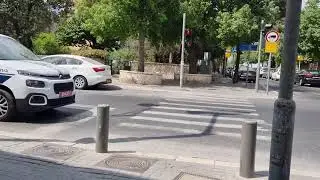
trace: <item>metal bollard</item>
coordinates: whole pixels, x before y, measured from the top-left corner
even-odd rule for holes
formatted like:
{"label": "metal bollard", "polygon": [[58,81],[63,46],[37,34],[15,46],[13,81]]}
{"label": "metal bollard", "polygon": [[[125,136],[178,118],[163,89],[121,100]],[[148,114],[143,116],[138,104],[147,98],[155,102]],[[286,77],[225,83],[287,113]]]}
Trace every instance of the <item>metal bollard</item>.
{"label": "metal bollard", "polygon": [[254,176],[255,156],[256,144],[257,126],[257,122],[253,121],[252,122],[248,121],[244,122],[243,121],[241,138],[240,159],[240,176],[242,177],[249,178],[253,178]]}
{"label": "metal bollard", "polygon": [[109,109],[110,109],[109,105],[101,104],[103,105],[98,105],[97,110],[97,122],[96,129],[97,127],[96,138],[96,145],[95,149],[97,153],[107,153],[108,151],[108,146],[109,128]]}

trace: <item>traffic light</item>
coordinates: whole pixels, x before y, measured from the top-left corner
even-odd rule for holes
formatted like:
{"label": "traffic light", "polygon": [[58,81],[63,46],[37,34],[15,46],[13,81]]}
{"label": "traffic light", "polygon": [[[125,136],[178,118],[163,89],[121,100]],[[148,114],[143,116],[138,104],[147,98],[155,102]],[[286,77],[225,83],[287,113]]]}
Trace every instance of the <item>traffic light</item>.
{"label": "traffic light", "polygon": [[192,30],[188,29],[186,29],[185,32],[185,46],[189,48],[192,46]]}

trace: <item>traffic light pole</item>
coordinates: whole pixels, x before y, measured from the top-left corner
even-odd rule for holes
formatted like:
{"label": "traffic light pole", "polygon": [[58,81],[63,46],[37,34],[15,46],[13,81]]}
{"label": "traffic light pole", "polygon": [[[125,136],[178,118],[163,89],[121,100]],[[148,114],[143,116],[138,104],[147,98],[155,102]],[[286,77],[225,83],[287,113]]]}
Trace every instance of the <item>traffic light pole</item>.
{"label": "traffic light pole", "polygon": [[269,180],[290,180],[290,171],[292,151],[293,133],[294,128],[295,112],[296,106],[293,100],[293,86],[295,74],[295,68],[297,53],[297,49],[299,30],[301,8],[302,0],[288,0],[286,6],[286,12],[285,25],[284,40],[283,59],[281,67],[280,88],[278,98],[275,102],[274,107],[272,130],[272,135],[270,155],[269,176]]}
{"label": "traffic light pole", "polygon": [[183,86],[183,82],[184,76],[183,78],[184,68],[184,58],[185,42],[185,31],[186,17],[186,13],[183,13],[183,21],[182,34],[181,49],[181,57],[180,72],[180,88],[184,87]]}
{"label": "traffic light pole", "polygon": [[265,25],[264,20],[261,21],[260,36],[259,42],[258,53],[258,63],[257,67],[256,80],[255,89],[257,93],[259,89],[259,84],[260,72],[261,56],[261,51],[262,47],[263,39],[264,23]]}

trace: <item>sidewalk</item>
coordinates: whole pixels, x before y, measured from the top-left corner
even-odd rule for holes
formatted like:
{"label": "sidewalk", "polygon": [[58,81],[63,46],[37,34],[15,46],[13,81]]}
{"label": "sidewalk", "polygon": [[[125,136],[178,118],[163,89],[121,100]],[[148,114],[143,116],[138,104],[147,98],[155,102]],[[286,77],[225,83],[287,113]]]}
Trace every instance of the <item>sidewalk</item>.
{"label": "sidewalk", "polygon": [[209,94],[211,96],[228,95],[237,97],[252,98],[272,99],[276,99],[278,94],[276,91],[271,91],[267,95],[262,85],[260,85],[260,91],[257,93],[255,90],[255,83],[246,83],[241,81],[235,84],[233,84],[230,78],[221,77],[216,79],[212,84],[204,86],[196,85],[189,85],[191,84],[185,86],[181,89],[178,84],[151,85],[126,84],[119,82],[117,76],[115,76],[112,85],[113,85],[122,89],[130,90],[140,90],[156,92],[169,92],[178,93],[182,95],[186,94],[193,95],[206,96]]}
{"label": "sidewalk", "polygon": [[[95,153],[92,149],[85,149],[86,145],[68,142],[63,142],[55,140],[41,139],[19,139],[12,137],[6,137],[2,136],[0,139],[0,175],[3,180],[21,179],[28,180],[40,180],[44,179],[53,180],[67,180],[71,179],[84,180],[106,179],[117,180],[147,180],[151,179],[168,180],[228,180],[243,179],[238,176],[238,169],[237,165],[231,163],[212,160],[181,157],[177,157],[161,154],[149,154],[126,151],[117,151],[113,150],[105,154],[101,154]],[[267,179],[267,172],[261,169],[257,169],[257,177],[253,179]],[[319,178],[293,175],[290,179],[297,180],[314,180]]]}

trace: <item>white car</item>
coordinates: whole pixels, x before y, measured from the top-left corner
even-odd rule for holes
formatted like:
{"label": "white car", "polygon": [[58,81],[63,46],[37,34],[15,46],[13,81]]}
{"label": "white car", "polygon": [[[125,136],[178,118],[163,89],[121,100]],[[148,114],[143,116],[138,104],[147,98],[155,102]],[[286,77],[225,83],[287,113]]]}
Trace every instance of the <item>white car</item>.
{"label": "white car", "polygon": [[74,80],[75,86],[78,89],[84,89],[88,87],[88,86],[92,86],[103,83],[111,83],[112,81],[111,71],[110,66],[106,65],[92,59],[80,56],[70,55],[54,55],[50,56],[47,56],[42,58],[43,61],[51,63],[64,68],[68,70],[71,76]]}
{"label": "white car", "polygon": [[38,112],[74,103],[75,99],[74,82],[67,71],[54,65],[40,61],[40,59],[28,49],[12,38],[0,34],[0,121],[9,121],[17,112]]}
{"label": "white car", "polygon": [[280,67],[276,69],[276,71],[272,73],[271,77],[272,79],[277,81],[280,80],[281,68],[282,67]]}

